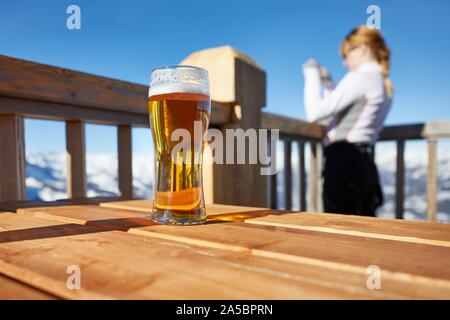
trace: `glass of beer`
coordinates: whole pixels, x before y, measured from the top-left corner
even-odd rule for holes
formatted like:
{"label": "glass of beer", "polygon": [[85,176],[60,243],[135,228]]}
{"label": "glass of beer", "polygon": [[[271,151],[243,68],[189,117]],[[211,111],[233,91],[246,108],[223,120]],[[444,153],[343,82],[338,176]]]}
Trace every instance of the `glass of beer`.
{"label": "glass of beer", "polygon": [[148,103],[150,120],[155,149],[155,180],[153,198],[152,219],[159,223],[166,224],[187,225],[200,224],[206,222],[202,180],[202,161],[204,144],[208,127],[211,104],[210,99],[208,74],[206,70],[190,66],[168,66],[154,69],[151,74]]}

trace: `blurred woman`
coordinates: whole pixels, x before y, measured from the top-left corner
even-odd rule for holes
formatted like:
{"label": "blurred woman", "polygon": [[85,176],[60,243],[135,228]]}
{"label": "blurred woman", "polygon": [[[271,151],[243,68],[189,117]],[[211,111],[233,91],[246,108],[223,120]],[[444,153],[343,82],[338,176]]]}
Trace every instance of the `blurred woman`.
{"label": "blurred woman", "polygon": [[390,51],[386,44],[380,31],[364,26],[360,26],[349,33],[342,42],[340,50],[347,68],[348,72],[335,88],[326,69],[321,67],[315,60],[309,60],[303,66],[303,70],[305,82],[304,95],[304,102],[308,121],[327,123],[327,132],[325,142],[325,156],[323,196],[325,211],[332,213],[355,214],[370,216],[375,216],[375,211],[383,202],[377,169],[373,159],[374,145],[378,138],[391,105],[393,93],[393,86],[388,77],[390,69]]}

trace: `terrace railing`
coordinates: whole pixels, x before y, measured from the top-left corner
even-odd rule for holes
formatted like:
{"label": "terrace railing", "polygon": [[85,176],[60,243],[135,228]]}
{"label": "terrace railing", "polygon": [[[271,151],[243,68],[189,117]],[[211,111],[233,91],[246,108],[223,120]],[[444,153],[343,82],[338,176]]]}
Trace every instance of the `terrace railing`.
{"label": "terrace railing", "polygon": [[[133,199],[132,172],[132,127],[149,127],[147,103],[147,86],[107,78],[4,56],[0,56],[0,209],[9,209],[22,206],[36,206],[44,204],[27,201],[25,181],[25,155],[24,118],[33,118],[64,121],[66,126],[67,182],[68,199],[58,203],[96,201],[87,197],[85,123],[105,124],[117,126],[118,142],[118,171],[119,199]],[[284,189],[283,197],[286,209],[291,209],[294,196],[299,198],[300,210],[321,210],[321,171],[323,158],[321,142],[325,133],[323,126],[261,111],[266,104],[266,78],[264,70],[246,55],[230,47],[220,47],[196,52],[185,59],[182,63],[204,67],[209,71],[212,101],[211,126],[224,131],[229,128],[255,128],[278,129],[283,143],[284,163],[283,177]],[[214,164],[204,166],[205,196],[207,202],[277,208],[278,204],[276,185],[277,176],[263,176],[258,173],[262,165]],[[437,139],[450,137],[450,120],[423,124],[386,127],[381,135],[381,141],[397,141],[396,218],[402,218],[404,210],[405,167],[404,160],[405,140],[427,139],[429,152],[428,179],[428,216],[430,220],[436,220],[437,204]],[[299,180],[299,193],[292,195],[292,147],[295,142],[298,146]],[[305,167],[305,147],[308,143],[312,148],[308,183]],[[308,205],[306,197],[309,192]]]}

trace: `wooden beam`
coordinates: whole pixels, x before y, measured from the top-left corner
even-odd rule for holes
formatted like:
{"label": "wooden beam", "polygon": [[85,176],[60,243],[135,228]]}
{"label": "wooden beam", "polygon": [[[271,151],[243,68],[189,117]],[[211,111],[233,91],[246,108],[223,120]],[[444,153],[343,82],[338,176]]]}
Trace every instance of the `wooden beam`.
{"label": "wooden beam", "polygon": [[300,211],[306,211],[307,207],[306,206],[306,180],[305,159],[305,143],[302,141],[298,141],[298,146],[299,168],[299,207]]}
{"label": "wooden beam", "polygon": [[85,127],[83,121],[66,121],[66,139],[67,161],[67,191],[69,198],[82,198],[86,197],[86,191],[87,187],[86,178],[86,171],[85,138]]}
{"label": "wooden beam", "polygon": [[287,210],[291,210],[292,208],[292,172],[291,153],[291,149],[292,149],[290,141],[284,141],[284,195],[285,209]]}
{"label": "wooden beam", "polygon": [[281,134],[294,136],[294,138],[301,138],[315,140],[322,140],[325,134],[325,128],[322,126],[317,124],[304,121],[297,119],[265,112],[263,112],[261,120],[261,128],[272,129],[279,129]]}
{"label": "wooden beam", "polygon": [[404,175],[405,171],[404,156],[405,144],[405,140],[399,140],[397,141],[396,176],[396,219],[403,219],[404,209],[404,199],[405,177]]}
{"label": "wooden beam", "polygon": [[442,121],[428,122],[426,123],[424,128],[423,135],[425,138],[435,138],[433,139],[442,138],[450,138],[450,120],[444,120]]}
{"label": "wooden beam", "polygon": [[428,140],[428,166],[427,185],[428,207],[427,213],[428,217],[428,220],[433,221],[437,221],[438,200],[437,196],[438,188],[438,177],[437,154],[437,140]]}
{"label": "wooden beam", "polygon": [[53,120],[66,121],[70,120],[75,121],[77,120],[87,122],[108,125],[132,125],[138,127],[149,127],[149,118],[147,113],[143,114],[138,114],[122,111],[110,110],[88,107],[34,100],[6,97],[0,96],[0,113],[5,114],[16,114],[25,117],[46,120]]}
{"label": "wooden beam", "polygon": [[18,201],[25,200],[26,196],[25,177],[25,150],[24,127],[24,120],[22,117],[15,115],[0,115],[0,201]]}
{"label": "wooden beam", "polygon": [[119,191],[121,196],[125,198],[132,198],[133,194],[132,180],[132,131],[131,126],[123,125],[118,127],[118,169]]}
{"label": "wooden beam", "polygon": [[423,134],[424,124],[409,124],[407,125],[403,125],[389,126],[384,128],[380,134],[379,141],[400,140],[404,140],[423,139]]}
{"label": "wooden beam", "polygon": [[[0,114],[16,114],[24,117],[40,119],[57,120],[65,121],[70,120],[82,120],[86,122],[110,125],[131,125],[135,127],[140,127],[149,128],[149,119],[147,110],[139,114],[125,111],[110,110],[92,107],[74,105],[26,99],[15,98],[0,96]],[[211,109],[211,117],[210,121],[212,125],[220,125],[232,122],[232,105],[215,102],[212,102]]]}
{"label": "wooden beam", "polygon": [[142,114],[147,112],[148,86],[108,78],[62,68],[4,56],[0,56],[0,96],[14,97],[83,106]]}
{"label": "wooden beam", "polygon": [[450,120],[444,120],[442,121],[436,121],[418,124],[397,125],[385,127],[380,134],[380,141],[399,140],[411,140],[429,138],[450,138]]}

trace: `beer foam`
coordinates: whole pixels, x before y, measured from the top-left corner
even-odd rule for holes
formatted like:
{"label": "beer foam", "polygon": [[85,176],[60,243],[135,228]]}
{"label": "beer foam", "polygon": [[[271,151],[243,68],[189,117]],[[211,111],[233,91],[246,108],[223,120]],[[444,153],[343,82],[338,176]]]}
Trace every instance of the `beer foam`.
{"label": "beer foam", "polygon": [[173,93],[195,93],[207,95],[209,96],[209,89],[208,72],[205,70],[200,68],[188,66],[175,66],[173,67],[156,68],[152,71],[148,96]]}

